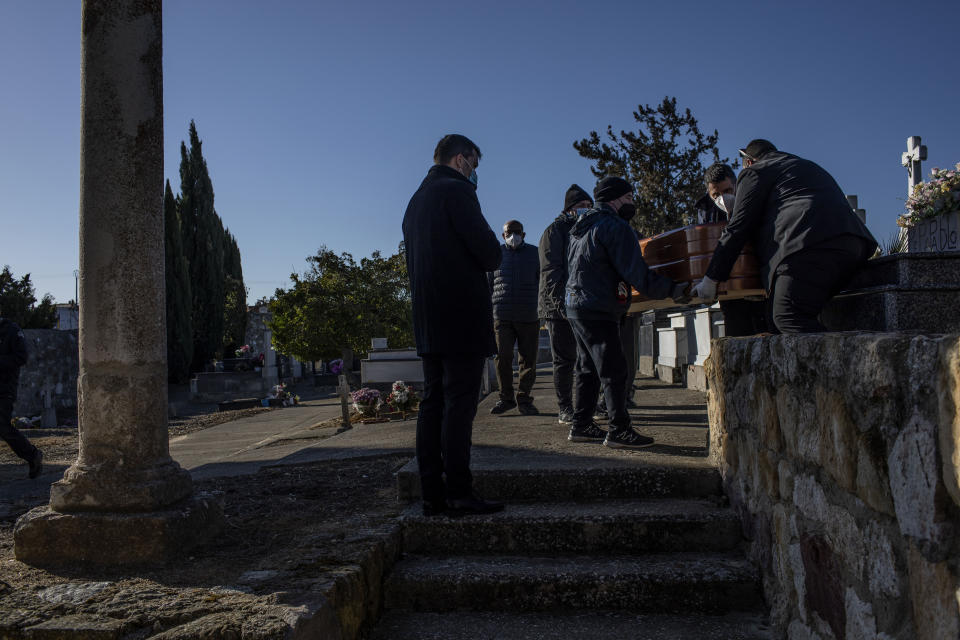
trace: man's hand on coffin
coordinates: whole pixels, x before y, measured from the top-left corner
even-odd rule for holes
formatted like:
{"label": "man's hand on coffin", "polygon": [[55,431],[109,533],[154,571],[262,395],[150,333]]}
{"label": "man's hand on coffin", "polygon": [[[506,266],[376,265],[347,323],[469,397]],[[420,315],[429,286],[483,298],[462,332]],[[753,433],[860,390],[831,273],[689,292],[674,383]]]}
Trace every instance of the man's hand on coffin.
{"label": "man's hand on coffin", "polygon": [[674,285],[670,296],[675,303],[680,304],[686,304],[690,302],[689,284],[686,282],[676,282]]}
{"label": "man's hand on coffin", "polygon": [[692,298],[704,300],[715,300],[717,297],[717,281],[714,280],[707,276],[704,276],[702,280],[693,287],[690,294]]}

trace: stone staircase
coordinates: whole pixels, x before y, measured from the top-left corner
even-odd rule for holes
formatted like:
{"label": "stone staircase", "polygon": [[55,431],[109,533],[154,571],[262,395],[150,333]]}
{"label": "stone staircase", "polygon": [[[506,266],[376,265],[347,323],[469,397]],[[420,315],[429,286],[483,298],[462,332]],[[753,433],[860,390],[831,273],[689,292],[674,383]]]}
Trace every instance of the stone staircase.
{"label": "stone staircase", "polygon": [[[404,555],[384,581],[385,612],[370,637],[374,640],[441,639],[543,639],[547,638],[747,640],[769,638],[757,573],[742,555],[739,520],[723,503],[718,472],[703,455],[683,455],[682,447],[664,448],[658,453],[612,453],[599,446],[579,445],[576,456],[537,448],[478,447],[474,453],[475,485],[482,495],[508,501],[505,512],[488,516],[423,518],[418,502],[413,502],[402,519]],[[401,500],[416,500],[419,491],[415,460],[397,474]]]}

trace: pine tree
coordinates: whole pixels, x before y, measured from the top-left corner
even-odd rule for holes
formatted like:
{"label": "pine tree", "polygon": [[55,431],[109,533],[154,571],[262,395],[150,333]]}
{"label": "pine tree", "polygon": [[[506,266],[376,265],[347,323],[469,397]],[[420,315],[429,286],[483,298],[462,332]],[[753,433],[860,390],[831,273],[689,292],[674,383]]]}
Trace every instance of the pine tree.
{"label": "pine tree", "polygon": [[167,180],[164,197],[165,233],[165,259],[168,377],[171,382],[182,383],[189,378],[193,349],[192,320],[191,322],[192,300],[188,261],[184,254],[181,226],[177,202],[173,194],[169,181]]}
{"label": "pine tree", "polygon": [[192,120],[189,129],[190,149],[181,143],[181,188],[180,211],[184,253],[188,260],[191,289],[191,303],[193,327],[193,349],[192,370],[201,371],[208,362],[222,353],[225,296],[223,262],[223,226],[214,209],[214,193],[195,124]]}
{"label": "pine tree", "polygon": [[701,134],[697,121],[688,109],[679,112],[676,98],[666,97],[656,108],[641,104],[632,116],[639,126],[637,132],[621,131],[618,137],[609,125],[605,134],[610,143],[603,142],[596,131],[591,131],[588,137],[572,144],[580,155],[595,162],[591,170],[597,178],[618,174],[634,184],[638,214],[631,222],[641,235],[650,236],[691,223],[694,213],[694,203],[705,191],[703,176],[705,167],[700,158],[707,154],[710,163],[721,161],[717,149],[718,134],[716,130],[710,135]]}

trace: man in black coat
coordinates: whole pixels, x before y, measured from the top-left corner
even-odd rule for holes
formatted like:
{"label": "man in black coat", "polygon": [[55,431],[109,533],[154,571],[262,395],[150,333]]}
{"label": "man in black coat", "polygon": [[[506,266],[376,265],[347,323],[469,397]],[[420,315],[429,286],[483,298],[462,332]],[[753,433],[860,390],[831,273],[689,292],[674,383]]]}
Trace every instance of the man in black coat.
{"label": "man in black coat", "polygon": [[[715,163],[705,170],[704,181],[707,192],[695,203],[698,224],[721,222],[727,222],[734,209],[737,179],[732,167],[723,163]],[[767,331],[767,305],[765,300],[747,299],[720,300],[720,306],[724,320],[724,335],[732,337],[750,336]]]}
{"label": "man in black coat", "polygon": [[[677,283],[647,268],[634,231],[628,222],[636,213],[632,185],[621,177],[606,177],[598,183],[594,193],[598,206],[581,215],[571,229],[568,253],[568,281],[566,289],[565,310],[577,342],[577,387],[573,423],[568,438],[572,442],[602,442],[610,448],[639,448],[651,445],[654,440],[633,430],[626,404],[628,367],[622,346],[619,321],[624,310],[623,297],[629,298],[629,285],[653,300],[672,297],[676,302],[687,301],[684,292],[687,283]],[[592,421],[601,384],[610,416],[608,432],[603,431]]]}
{"label": "man in black coat", "polygon": [[[522,224],[516,220],[509,220],[503,227],[504,243],[501,247],[502,259],[498,269],[488,274],[492,297],[494,328],[497,346],[496,367],[499,390],[499,400],[491,410],[491,414],[500,414],[516,406],[522,415],[538,414],[531,393],[536,376],[536,366],[539,347],[539,324],[537,314],[537,289],[539,281],[539,258],[537,248],[524,242],[525,236]],[[512,365],[514,345],[518,347],[518,360],[519,366],[517,392],[514,397]]]}
{"label": "man in black coat", "polygon": [[20,367],[27,362],[27,352],[23,333],[17,324],[5,318],[0,318],[0,434],[17,456],[29,463],[29,478],[36,478],[42,472],[42,452],[11,424],[13,407],[17,394]]}
{"label": "man in black coat", "polygon": [[727,278],[745,243],[752,238],[761,268],[761,279],[769,294],[773,321],[779,333],[821,332],[826,330],[817,318],[824,306],[841,289],[876,250],[876,240],[851,209],[835,180],[823,169],[813,162],[779,151],[768,140],[756,139],[739,151],[745,163],[738,180],[734,210],[716,249],[703,279],[691,292],[694,297],[708,299],[716,298],[716,283]]}
{"label": "man in black coat", "polygon": [[408,204],[402,225],[411,291],[415,340],[424,370],[424,393],[420,406],[417,427],[416,450],[419,465],[424,515],[434,515],[445,511],[457,513],[487,513],[503,509],[502,504],[481,499],[473,490],[470,463],[472,424],[477,408],[485,358],[496,352],[491,301],[487,272],[496,270],[501,260],[500,244],[483,215],[476,195],[477,169],[481,155],[479,148],[464,135],[450,134],[440,140],[434,154],[434,165]]}
{"label": "man in black coat", "polygon": [[579,214],[593,206],[592,197],[576,184],[572,184],[566,193],[562,212],[543,232],[539,244],[540,281],[539,287],[538,315],[547,328],[551,346],[554,385],[559,408],[558,423],[566,425],[572,424],[573,412],[573,389],[574,371],[577,355],[575,338],[565,315],[564,301],[567,278],[567,252],[570,231]]}

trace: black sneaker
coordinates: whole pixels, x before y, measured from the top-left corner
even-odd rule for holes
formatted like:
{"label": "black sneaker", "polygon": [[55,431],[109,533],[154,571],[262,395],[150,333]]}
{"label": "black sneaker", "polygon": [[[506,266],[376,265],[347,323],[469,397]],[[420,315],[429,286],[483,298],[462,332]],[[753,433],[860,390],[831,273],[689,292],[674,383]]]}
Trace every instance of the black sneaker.
{"label": "black sneaker", "polygon": [[36,449],[35,453],[29,462],[29,471],[28,476],[31,480],[37,477],[42,473],[43,464],[42,463],[43,455],[41,449]]}
{"label": "black sneaker", "polygon": [[425,517],[430,517],[442,514],[446,511],[447,507],[446,502],[443,498],[439,500],[424,500],[422,504],[422,512]]}
{"label": "black sneaker", "polygon": [[608,433],[601,429],[596,424],[592,423],[582,428],[572,427],[568,436],[569,442],[602,442]]}
{"label": "black sneaker", "polygon": [[522,403],[518,405],[518,412],[524,415],[535,415],[539,414],[539,410],[538,410],[531,401],[526,403]]}
{"label": "black sneaker", "polygon": [[598,406],[594,413],[593,420],[608,420],[609,418],[608,413],[606,409]]}
{"label": "black sneaker", "polygon": [[447,509],[446,513],[452,516],[488,514],[498,512],[504,510],[505,506],[502,502],[489,501],[474,493],[472,495],[460,498],[448,498],[446,502]]}
{"label": "black sneaker", "polygon": [[493,414],[501,414],[508,410],[513,408],[517,406],[515,402],[509,402],[502,400],[500,400],[491,408],[490,413]]}
{"label": "black sneaker", "polygon": [[559,424],[564,425],[568,425],[572,424],[573,420],[573,411],[569,409],[561,409],[558,415],[558,420]]}
{"label": "black sneaker", "polygon": [[626,430],[611,431],[607,434],[603,444],[608,447],[616,449],[639,449],[648,447],[654,444],[654,439],[643,435],[628,427]]}

